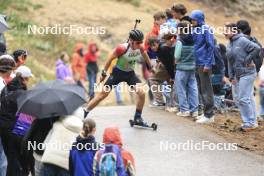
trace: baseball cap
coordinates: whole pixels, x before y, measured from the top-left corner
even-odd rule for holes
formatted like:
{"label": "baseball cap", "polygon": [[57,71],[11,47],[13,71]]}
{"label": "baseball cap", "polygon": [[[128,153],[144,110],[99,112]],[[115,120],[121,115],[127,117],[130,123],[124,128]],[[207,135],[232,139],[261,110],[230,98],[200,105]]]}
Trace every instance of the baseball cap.
{"label": "baseball cap", "polygon": [[19,73],[20,73],[23,78],[25,78],[34,77],[34,76],[31,71],[27,66],[20,66],[20,68],[19,66],[15,72],[16,74]]}

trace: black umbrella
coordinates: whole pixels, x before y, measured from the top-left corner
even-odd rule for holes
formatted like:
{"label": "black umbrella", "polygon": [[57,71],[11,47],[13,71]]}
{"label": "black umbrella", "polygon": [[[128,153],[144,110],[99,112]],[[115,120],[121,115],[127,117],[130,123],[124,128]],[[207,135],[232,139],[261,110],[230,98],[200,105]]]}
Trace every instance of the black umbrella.
{"label": "black umbrella", "polygon": [[77,85],[73,84],[69,84],[63,81],[50,81],[45,83],[41,83],[37,85],[32,89],[28,91],[24,94],[18,97],[17,101],[18,103],[18,111],[41,119],[46,118],[65,115],[69,115],[73,113],[77,108],[86,103],[85,94],[84,89]]}

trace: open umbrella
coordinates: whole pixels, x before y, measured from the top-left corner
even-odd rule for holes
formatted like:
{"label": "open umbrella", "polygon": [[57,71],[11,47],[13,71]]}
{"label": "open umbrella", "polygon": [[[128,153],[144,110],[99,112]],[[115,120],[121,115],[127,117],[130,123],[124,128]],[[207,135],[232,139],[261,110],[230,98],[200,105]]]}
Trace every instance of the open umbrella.
{"label": "open umbrella", "polygon": [[0,13],[0,33],[2,33],[6,31],[8,29],[8,25],[6,21],[6,16],[5,15],[1,15]]}
{"label": "open umbrella", "polygon": [[18,97],[17,101],[18,103],[18,111],[23,113],[28,114],[40,119],[72,114],[77,108],[86,103],[85,95],[85,91],[80,86],[73,84],[69,84],[63,81],[55,80],[57,81],[50,81],[45,83],[41,83],[37,85],[32,89],[28,91],[24,94]]}

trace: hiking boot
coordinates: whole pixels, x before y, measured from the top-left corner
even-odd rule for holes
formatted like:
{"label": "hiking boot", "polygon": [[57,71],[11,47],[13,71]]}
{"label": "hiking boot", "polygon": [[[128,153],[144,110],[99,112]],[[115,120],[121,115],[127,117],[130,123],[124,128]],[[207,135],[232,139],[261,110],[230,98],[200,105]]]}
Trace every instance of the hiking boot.
{"label": "hiking boot", "polygon": [[215,122],[214,121],[214,116],[210,117],[212,118],[208,118],[204,116],[202,117],[198,120],[195,122],[201,124],[207,124]]}
{"label": "hiking boot", "polygon": [[184,112],[179,112],[175,115],[182,117],[190,117],[190,112],[188,111]]}

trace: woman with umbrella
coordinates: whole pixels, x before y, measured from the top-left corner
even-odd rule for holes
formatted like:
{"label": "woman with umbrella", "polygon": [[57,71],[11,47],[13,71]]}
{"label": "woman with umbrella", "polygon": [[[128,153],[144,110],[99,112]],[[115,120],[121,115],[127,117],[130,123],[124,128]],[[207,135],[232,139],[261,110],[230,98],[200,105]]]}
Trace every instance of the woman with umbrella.
{"label": "woman with umbrella", "polygon": [[8,163],[7,170],[7,175],[10,176],[23,175],[27,175],[22,167],[21,162],[20,149],[22,138],[13,133],[14,128],[17,120],[16,116],[18,108],[17,107],[17,97],[25,92],[27,88],[29,80],[33,75],[28,67],[24,66],[20,66],[16,71],[16,76],[11,82],[6,85],[2,91],[0,99],[1,103],[0,112],[0,128],[3,147],[7,158]]}

